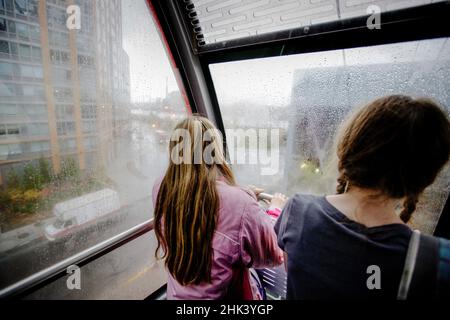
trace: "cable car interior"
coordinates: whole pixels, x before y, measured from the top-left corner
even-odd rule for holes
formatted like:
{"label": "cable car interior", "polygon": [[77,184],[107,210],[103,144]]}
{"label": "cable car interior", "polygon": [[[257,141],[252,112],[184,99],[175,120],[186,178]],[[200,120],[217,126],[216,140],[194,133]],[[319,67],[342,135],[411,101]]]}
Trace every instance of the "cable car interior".
{"label": "cable car interior", "polygon": [[[450,1],[410,0],[325,0],[319,1],[275,0],[0,0],[0,297],[26,299],[166,299],[167,274],[163,262],[155,258],[156,241],[153,222],[152,185],[164,174],[168,159],[168,141],[175,124],[188,115],[198,113],[212,121],[223,134],[225,151],[240,185],[255,185],[264,189],[260,202],[278,191],[290,196],[298,192],[322,195],[334,192],[336,179],[335,138],[339,127],[354,109],[382,96],[396,94],[431,97],[450,110]],[[448,164],[422,196],[411,225],[423,233],[450,239],[450,168]],[[286,298],[286,270],[282,267],[259,270],[268,299],[281,300]],[[69,288],[70,266],[76,266],[82,272],[81,290]],[[259,136],[242,140],[236,139],[236,131],[250,132],[255,129]],[[268,137],[267,154],[260,154],[256,148],[263,135]],[[246,156],[239,160],[236,154],[243,149]]]}

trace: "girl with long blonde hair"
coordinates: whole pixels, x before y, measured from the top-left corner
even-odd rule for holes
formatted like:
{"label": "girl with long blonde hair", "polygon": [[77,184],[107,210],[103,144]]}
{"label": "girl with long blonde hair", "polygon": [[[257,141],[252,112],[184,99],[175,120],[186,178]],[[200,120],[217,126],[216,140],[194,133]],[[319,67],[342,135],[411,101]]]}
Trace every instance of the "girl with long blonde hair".
{"label": "girl with long blonde hair", "polygon": [[[163,179],[155,184],[153,191],[153,202],[155,206],[155,230],[158,243],[156,255],[161,251],[168,273],[168,282],[167,295],[168,299],[217,299],[234,298],[257,299],[261,297],[249,277],[248,268],[253,267],[258,268],[269,267],[281,264],[283,253],[278,247],[272,221],[259,204],[254,193],[237,186],[232,172],[226,161],[223,153],[221,136],[209,120],[199,116],[190,116],[177,125],[171,137],[169,151],[171,160]],[[278,195],[272,202],[280,207],[284,204],[284,196]]]}

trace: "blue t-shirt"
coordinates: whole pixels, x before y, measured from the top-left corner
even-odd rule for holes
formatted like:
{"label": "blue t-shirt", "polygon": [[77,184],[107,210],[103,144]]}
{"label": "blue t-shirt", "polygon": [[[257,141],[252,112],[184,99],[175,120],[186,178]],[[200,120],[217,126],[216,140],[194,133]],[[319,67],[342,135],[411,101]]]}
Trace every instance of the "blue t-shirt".
{"label": "blue t-shirt", "polygon": [[409,227],[403,224],[392,224],[369,228],[351,220],[329,203],[325,197],[297,194],[289,200],[275,226],[275,230],[278,236],[278,245],[288,254],[287,268],[288,272],[287,299],[364,299],[373,298],[392,299],[396,298],[408,246],[412,231]]}

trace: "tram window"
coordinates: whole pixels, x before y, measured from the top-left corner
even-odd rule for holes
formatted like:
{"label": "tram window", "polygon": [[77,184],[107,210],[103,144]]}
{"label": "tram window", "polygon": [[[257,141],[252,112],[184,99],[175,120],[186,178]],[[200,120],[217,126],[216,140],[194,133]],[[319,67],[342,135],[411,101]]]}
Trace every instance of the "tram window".
{"label": "tram window", "polygon": [[[0,113],[2,144],[0,159],[0,290],[153,217],[151,195],[153,182],[163,174],[169,159],[167,145],[159,142],[188,111],[164,46],[145,0],[78,0],[81,9],[83,37],[93,44],[77,52],[70,48],[77,48],[79,34],[77,30],[69,31],[65,23],[52,23],[61,19],[67,2],[46,1],[48,23],[39,25],[39,33],[45,29],[61,37],[41,38],[32,48],[19,44],[20,56],[1,55],[7,60],[1,65],[1,73],[12,77],[3,77],[0,86],[0,110],[11,107],[11,103],[17,103],[21,106],[13,117]],[[138,247],[128,246],[133,252],[122,250],[108,254],[107,262],[85,267],[84,279],[94,279],[95,286],[78,291],[79,298],[97,298],[108,292],[110,296],[131,297],[145,297],[167,280],[154,271],[155,263],[152,252],[153,243],[144,244],[136,240]],[[29,72],[29,59],[35,56],[39,77],[34,77],[35,89],[20,79]],[[16,119],[28,119],[23,130],[29,133],[36,131],[36,124],[47,130],[37,137],[12,128]],[[37,293],[40,297],[55,298],[65,297],[69,290],[64,285],[60,290]],[[0,53],[10,53],[11,40],[0,40]],[[29,117],[30,110],[43,106],[44,117]],[[114,292],[108,282],[116,277],[122,281],[117,287],[122,292]],[[145,281],[129,281],[134,275],[145,275]],[[38,138],[43,147],[28,147]],[[59,53],[58,70],[51,62],[55,60]],[[69,75],[65,81],[60,80],[59,73]],[[14,61],[20,68],[7,68]],[[153,236],[145,236],[145,241],[154,241]],[[133,290],[125,288],[132,283]],[[67,36],[72,31],[75,37]],[[44,92],[43,86],[51,89]]]}
{"label": "tram window", "polygon": [[[402,94],[431,97],[445,106],[450,115],[450,43],[447,38],[428,40],[314,53],[214,64],[210,67],[227,134],[227,142],[231,156],[242,150],[246,152],[246,161],[237,164],[237,158],[230,159],[235,173],[242,184],[258,184],[269,191],[281,190],[291,195],[297,192],[320,194],[333,193],[336,185],[337,161],[335,154],[336,134],[339,126],[352,111],[378,97],[390,94]],[[413,224],[423,232],[432,234],[449,193],[450,171],[448,165],[432,186],[428,188],[422,196],[417,211],[413,216]],[[258,139],[237,141],[233,129],[243,129],[250,134],[255,129],[279,129],[279,148],[273,154],[279,161],[272,175],[262,175],[267,164],[261,164],[262,153],[258,148]],[[259,164],[250,164],[251,156],[258,156]],[[267,133],[267,141],[271,138]]]}
{"label": "tram window", "polygon": [[63,277],[52,283],[40,290],[35,292],[25,298],[34,300],[47,299],[55,296],[56,291],[58,294],[58,298],[66,300],[87,299],[99,299],[103,300],[110,299],[134,299],[139,300],[145,298],[151,293],[159,289],[167,280],[167,275],[161,263],[154,260],[152,254],[156,248],[156,240],[154,232],[144,235],[122,246],[100,258],[80,268],[81,280],[81,290],[67,290],[67,278]]}

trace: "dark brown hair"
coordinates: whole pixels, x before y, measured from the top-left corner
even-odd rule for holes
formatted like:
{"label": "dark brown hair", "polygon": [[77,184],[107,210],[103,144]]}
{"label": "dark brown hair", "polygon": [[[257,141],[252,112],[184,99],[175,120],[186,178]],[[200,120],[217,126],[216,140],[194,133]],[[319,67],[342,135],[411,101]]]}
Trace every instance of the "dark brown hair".
{"label": "dark brown hair", "polygon": [[337,193],[344,193],[348,185],[377,190],[383,195],[392,198],[405,198],[404,207],[400,217],[404,222],[408,222],[415,210],[418,199],[423,190],[434,181],[438,173],[449,159],[450,149],[450,125],[448,117],[436,103],[428,99],[414,99],[407,96],[395,95],[377,99],[360,110],[345,128],[339,141],[337,150],[339,175]]}

